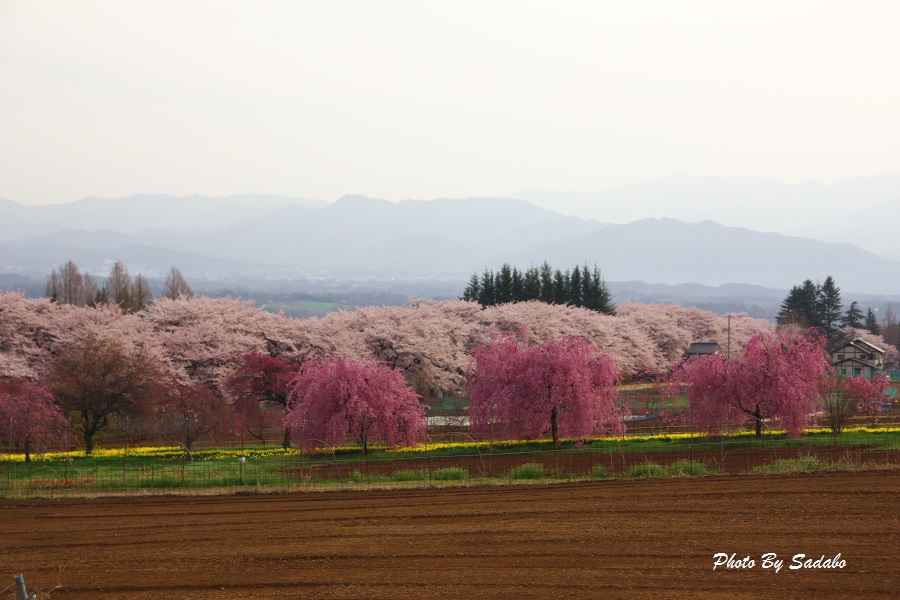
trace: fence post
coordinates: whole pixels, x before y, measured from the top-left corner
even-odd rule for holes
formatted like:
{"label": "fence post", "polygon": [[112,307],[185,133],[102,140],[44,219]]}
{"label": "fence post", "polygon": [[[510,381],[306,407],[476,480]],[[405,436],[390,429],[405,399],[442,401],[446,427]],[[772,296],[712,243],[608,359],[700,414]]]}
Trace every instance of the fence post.
{"label": "fence post", "polygon": [[35,600],[35,596],[31,595],[29,596],[27,592],[26,587],[24,580],[24,576],[21,574],[15,574],[15,582],[19,596],[19,600]]}

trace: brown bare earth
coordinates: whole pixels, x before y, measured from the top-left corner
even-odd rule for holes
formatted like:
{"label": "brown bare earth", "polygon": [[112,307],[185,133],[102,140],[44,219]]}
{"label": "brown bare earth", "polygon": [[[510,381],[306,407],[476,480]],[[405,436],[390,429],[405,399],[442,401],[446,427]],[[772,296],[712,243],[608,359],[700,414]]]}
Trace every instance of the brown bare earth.
{"label": "brown bare earth", "polygon": [[[0,591],[21,571],[38,599],[279,598],[838,598],[896,598],[900,584],[900,470],[794,476],[723,476],[709,478],[408,490],[246,496],[109,498],[90,500],[0,500]],[[801,553],[813,558],[841,553],[844,569],[788,570],[792,555]],[[712,571],[713,555],[719,551],[756,561],[753,569]],[[772,551],[786,561],[780,572],[762,568],[760,555]],[[13,598],[11,587],[0,598]]]}

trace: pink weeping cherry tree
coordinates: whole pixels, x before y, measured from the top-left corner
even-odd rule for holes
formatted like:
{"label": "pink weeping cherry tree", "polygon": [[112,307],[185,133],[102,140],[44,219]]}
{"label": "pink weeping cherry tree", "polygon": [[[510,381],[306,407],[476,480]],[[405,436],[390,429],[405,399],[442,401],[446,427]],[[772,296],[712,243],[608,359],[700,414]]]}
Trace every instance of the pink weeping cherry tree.
{"label": "pink weeping cherry tree", "polygon": [[416,444],[422,439],[425,429],[425,409],[420,403],[420,396],[409,389],[401,372],[369,359],[355,362],[344,358],[334,357],[329,359],[310,362],[303,366],[295,379],[289,401],[289,411],[285,418],[285,425],[291,428],[299,438],[302,445],[313,447],[317,439],[332,444],[342,443],[353,440],[360,444],[365,456],[372,441],[382,441],[389,447]]}
{"label": "pink weeping cherry tree", "polygon": [[31,462],[32,451],[40,452],[45,448],[55,446],[60,449],[68,449],[69,439],[67,432],[69,423],[47,387],[21,379],[10,379],[5,381],[0,380],[0,439],[5,439],[15,447],[22,449],[26,462]]}
{"label": "pink weeping cherry tree", "polygon": [[761,436],[763,422],[769,420],[785,428],[791,437],[799,436],[817,410],[821,382],[829,368],[825,352],[825,339],[811,331],[802,336],[787,332],[768,334],[758,334],[748,341],[741,357],[730,361],[720,355],[711,355],[692,358],[674,370],[671,381],[686,390],[688,402],[687,418],[710,433],[718,432],[730,426],[740,426],[749,418],[753,418],[756,436]]}
{"label": "pink weeping cherry tree", "polygon": [[615,361],[583,338],[571,337],[529,346],[524,332],[503,336],[477,349],[469,375],[468,388],[472,429],[478,436],[499,435],[508,438],[537,439],[549,433],[555,445],[559,444],[560,436],[584,438],[596,433],[614,432],[619,433],[623,430],[622,415],[617,406],[615,386],[620,379]]}

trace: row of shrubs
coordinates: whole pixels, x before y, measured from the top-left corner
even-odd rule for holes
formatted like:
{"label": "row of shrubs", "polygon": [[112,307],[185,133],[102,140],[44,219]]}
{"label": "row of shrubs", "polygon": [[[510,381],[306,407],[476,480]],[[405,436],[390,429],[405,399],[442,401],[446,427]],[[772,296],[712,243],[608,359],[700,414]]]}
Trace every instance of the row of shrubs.
{"label": "row of shrubs", "polygon": [[[640,478],[699,477],[708,475],[716,471],[703,462],[682,459],[666,466],[649,462],[637,464],[620,475],[611,474],[603,465],[595,465],[584,478],[594,480],[621,478],[628,479]],[[432,471],[424,470],[400,470],[391,475],[365,474],[355,471],[346,481],[353,483],[422,482],[435,481],[464,481],[471,478],[469,471],[462,467],[449,467]],[[773,473],[809,473],[836,470],[843,470],[840,464],[834,465],[812,456],[798,458],[779,460],[769,465],[764,465],[754,468],[753,472],[762,474]],[[569,479],[568,474],[548,468],[539,463],[526,463],[511,469],[503,479],[513,480]],[[847,465],[845,469],[850,469],[852,465]]]}

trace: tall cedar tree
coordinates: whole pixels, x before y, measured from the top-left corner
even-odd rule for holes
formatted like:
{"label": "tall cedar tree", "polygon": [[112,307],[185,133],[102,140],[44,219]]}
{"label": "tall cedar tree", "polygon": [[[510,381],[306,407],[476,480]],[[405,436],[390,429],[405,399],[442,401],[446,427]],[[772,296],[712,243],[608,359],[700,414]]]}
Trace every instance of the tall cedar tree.
{"label": "tall cedar tree", "polygon": [[864,325],[864,329],[875,335],[880,335],[880,330],[874,310],[870,307],[867,311],[866,317]]}
{"label": "tall cedar tree", "polygon": [[523,301],[540,300],[540,275],[538,269],[532,265],[525,273],[523,277]]}
{"label": "tall cedar tree", "polygon": [[788,295],[782,303],[777,319],[779,324],[794,324],[806,328],[819,326],[819,313],[817,307],[817,301],[819,294],[819,287],[808,278],[801,285],[792,287]]}
{"label": "tall cedar tree", "polygon": [[577,307],[583,306],[582,297],[582,278],[580,269],[577,265],[572,271],[570,276],[569,283],[570,288],[569,293],[569,303]]}
{"label": "tall cedar tree", "polygon": [[479,277],[477,273],[474,273],[470,279],[469,283],[464,292],[462,299],[468,301],[479,301],[482,291],[481,279]]}
{"label": "tall cedar tree", "polygon": [[848,316],[841,313],[843,306],[841,298],[841,291],[831,276],[827,276],[824,282],[820,285],[815,284],[812,280],[807,279],[799,286],[793,286],[782,303],[777,318],[778,324],[794,324],[805,328],[812,327],[820,329],[829,339],[833,338],[841,321],[846,322]]}
{"label": "tall cedar tree", "polygon": [[540,288],[538,300],[550,304],[554,303],[554,276],[552,268],[546,260],[540,267]]}
{"label": "tall cedar tree", "polygon": [[557,269],[554,275],[553,298],[553,304],[563,305],[568,303],[569,293],[568,284],[569,278],[568,274],[563,274],[561,271]]}
{"label": "tall cedar tree", "polygon": [[818,291],[816,307],[818,314],[818,325],[824,332],[827,337],[831,338],[834,334],[837,328],[843,306],[841,299],[841,292],[831,276],[827,276],[825,280]]}
{"label": "tall cedar tree", "polygon": [[859,303],[856,301],[852,301],[847,311],[842,318],[841,322],[841,326],[859,329],[864,329],[864,315],[859,307]]}
{"label": "tall cedar tree", "polygon": [[518,270],[517,268],[513,267],[512,272],[512,302],[520,302],[525,300],[524,292],[524,287],[522,274]]}
{"label": "tall cedar tree", "polygon": [[484,306],[492,306],[497,304],[496,294],[494,282],[495,279],[492,271],[485,269],[482,275],[480,289],[477,294],[478,303]]}
{"label": "tall cedar tree", "polygon": [[502,304],[514,301],[513,294],[513,284],[512,269],[509,264],[504,264],[496,276],[495,288],[496,300],[496,304]]}

